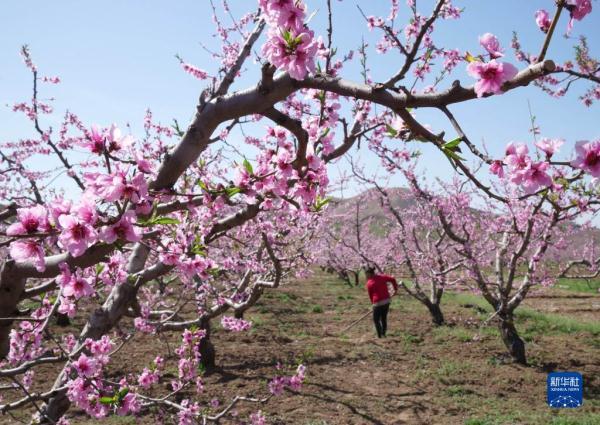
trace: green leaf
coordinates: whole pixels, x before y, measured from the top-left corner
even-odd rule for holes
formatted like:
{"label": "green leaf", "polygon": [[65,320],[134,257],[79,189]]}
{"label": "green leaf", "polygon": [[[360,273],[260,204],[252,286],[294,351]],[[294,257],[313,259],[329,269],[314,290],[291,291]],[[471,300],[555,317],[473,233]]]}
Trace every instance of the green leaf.
{"label": "green leaf", "polygon": [[457,148],[460,143],[461,143],[462,139],[463,138],[459,137],[455,139],[444,144],[443,147],[443,148],[452,150],[453,151]]}
{"label": "green leaf", "polygon": [[95,268],[96,274],[97,275],[99,275],[104,269],[104,264],[97,264]]}
{"label": "green leaf", "polygon": [[319,198],[321,197],[317,196],[314,207],[317,212],[321,211],[324,206],[328,204],[331,200],[331,197],[323,198]]}
{"label": "green leaf", "polygon": [[290,45],[292,41],[291,31],[285,30],[283,31],[282,32],[282,36],[285,41],[287,45],[291,47]]}
{"label": "green leaf", "polygon": [[456,161],[461,161],[465,159],[463,158],[452,150],[448,149],[447,149],[442,146],[442,150],[445,155],[450,158],[455,160]]}
{"label": "green leaf", "polygon": [[198,183],[198,186],[203,190],[208,192],[209,191],[208,187],[204,181],[200,180]]}
{"label": "green leaf", "polygon": [[293,41],[293,46],[291,47],[294,47],[301,43],[302,41],[302,35],[300,35],[296,37]]}
{"label": "green leaf", "polygon": [[241,189],[238,187],[231,187],[225,189],[225,194],[230,198],[236,195],[237,194],[241,193]]}
{"label": "green leaf", "polygon": [[244,159],[243,164],[244,167],[249,174],[253,174],[253,168],[251,163],[246,159]]}
{"label": "green leaf", "polygon": [[177,219],[172,217],[164,216],[156,216],[154,215],[148,219],[144,220],[138,220],[138,225],[144,227],[155,225],[167,225],[178,224],[181,222]]}
{"label": "green leaf", "polygon": [[473,56],[471,53],[467,52],[466,53],[465,60],[470,63],[474,62],[481,61],[478,57]]}
{"label": "green leaf", "polygon": [[99,401],[101,404],[108,405],[114,404],[116,400],[115,397],[102,396],[104,397],[100,397]]}
{"label": "green leaf", "polygon": [[154,225],[158,224],[159,225],[166,225],[179,224],[180,222],[179,220],[174,218],[165,216],[160,216],[162,217],[157,217],[151,220],[150,224]]}
{"label": "green leaf", "polygon": [[388,124],[386,122],[386,127],[388,134],[389,134],[393,137],[396,137],[398,133],[399,132]]}
{"label": "green leaf", "polygon": [[128,389],[127,387],[122,389],[117,393],[116,397],[117,397],[119,402],[121,402],[124,398],[129,392],[129,387]]}
{"label": "green leaf", "polygon": [[191,251],[194,254],[199,255],[204,257],[207,255],[206,251],[206,247],[200,242],[200,238],[198,237],[197,236],[192,246]]}

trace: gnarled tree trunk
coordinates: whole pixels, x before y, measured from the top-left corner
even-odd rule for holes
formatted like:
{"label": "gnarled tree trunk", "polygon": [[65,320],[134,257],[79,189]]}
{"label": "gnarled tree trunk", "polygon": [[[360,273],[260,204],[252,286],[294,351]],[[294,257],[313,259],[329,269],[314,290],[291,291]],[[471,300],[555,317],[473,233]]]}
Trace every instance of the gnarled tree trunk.
{"label": "gnarled tree trunk", "polygon": [[510,354],[515,362],[525,365],[527,364],[526,360],[525,345],[524,341],[520,337],[514,325],[512,314],[505,316],[500,316],[500,322],[499,326],[502,339]]}
{"label": "gnarled tree trunk", "polygon": [[441,309],[439,303],[432,303],[430,300],[426,305],[430,313],[432,321],[434,325],[439,326],[443,325],[445,322],[445,320]]}
{"label": "gnarled tree trunk", "polygon": [[209,370],[215,367],[215,360],[216,354],[214,346],[210,338],[211,328],[209,319],[203,319],[200,326],[206,333],[204,337],[200,342],[200,346],[201,362],[205,369]]}

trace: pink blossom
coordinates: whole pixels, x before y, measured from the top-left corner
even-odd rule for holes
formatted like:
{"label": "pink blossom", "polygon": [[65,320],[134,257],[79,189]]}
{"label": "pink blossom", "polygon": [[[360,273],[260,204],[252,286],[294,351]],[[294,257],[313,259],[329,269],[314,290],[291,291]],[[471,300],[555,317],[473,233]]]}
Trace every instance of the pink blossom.
{"label": "pink blossom", "polygon": [[149,388],[154,384],[158,382],[158,375],[157,373],[152,371],[145,367],[142,373],[138,378],[138,382],[141,387],[145,389]]}
{"label": "pink blossom", "polygon": [[88,197],[84,197],[80,204],[79,204],[72,209],[72,212],[81,220],[86,223],[90,225],[94,225],[97,220],[97,214],[96,205],[94,201]]}
{"label": "pink blossom", "polygon": [[305,12],[303,5],[299,2],[287,2],[285,7],[280,8],[279,12],[277,15],[277,24],[282,27],[297,30],[302,30],[304,24]]}
{"label": "pink blossom", "polygon": [[315,153],[314,145],[310,144],[307,148],[306,158],[308,163],[308,167],[313,170],[318,170],[321,168],[322,164],[320,157]]}
{"label": "pink blossom", "polygon": [[449,72],[453,70],[461,61],[461,55],[459,50],[455,49],[450,49],[452,50],[447,50],[442,53],[445,58],[443,65],[444,69]]}
{"label": "pink blossom", "polygon": [[524,171],[522,175],[522,184],[526,192],[530,194],[535,192],[541,187],[546,187],[552,185],[552,180],[546,172],[550,165],[546,162],[538,162],[536,163],[531,163]]}
{"label": "pink blossom", "polygon": [[30,370],[24,374],[22,381],[23,387],[28,390],[29,390],[33,382],[34,373],[36,373],[32,370]]}
{"label": "pink blossom", "polygon": [[535,15],[536,23],[542,32],[543,31],[545,34],[549,30],[551,23],[548,12],[544,9],[536,11]]}
{"label": "pink blossom", "polygon": [[138,173],[127,183],[126,172],[119,169],[110,174],[88,173],[84,176],[89,187],[87,192],[98,196],[107,201],[112,202],[122,199],[127,199],[136,204],[147,198],[148,194],[148,189],[145,177],[142,173]]}
{"label": "pink blossom", "polygon": [[367,16],[367,25],[369,29],[370,30],[371,30],[376,27],[380,27],[384,25],[384,21],[382,18],[373,16],[369,16],[368,18]]}
{"label": "pink blossom", "polygon": [[122,136],[121,131],[115,124],[112,124],[107,133],[106,142],[108,142],[107,147],[109,152],[113,152],[129,146],[133,143],[133,139],[130,135]]}
{"label": "pink blossom", "polygon": [[94,290],[91,285],[91,278],[73,277],[67,282],[63,286],[63,295],[67,297],[73,297],[78,299],[84,296],[87,297],[93,294]]}
{"label": "pink blossom", "polygon": [[485,33],[485,34],[479,37],[479,42],[482,47],[489,53],[491,58],[494,59],[504,56],[503,51],[497,38],[493,34],[489,33]]}
{"label": "pink blossom", "polygon": [[277,396],[282,394],[288,381],[286,377],[279,377],[279,376],[274,378],[269,382],[268,386],[269,390],[273,395]]}
{"label": "pink blossom", "polygon": [[44,250],[40,244],[32,240],[21,240],[12,242],[10,246],[10,254],[13,259],[18,262],[32,261],[37,271],[42,272],[45,270]]}
{"label": "pink blossom", "polygon": [[591,0],[566,0],[566,8],[570,11],[571,17],[579,21],[583,19],[587,14],[591,13],[592,9],[592,5]]}
{"label": "pink blossom", "polygon": [[223,328],[231,331],[238,332],[244,331],[250,329],[252,323],[244,320],[228,316],[223,316],[221,320],[221,324]]}
{"label": "pink blossom", "polygon": [[153,166],[151,162],[143,157],[142,155],[138,154],[137,153],[135,158],[138,169],[141,173],[144,173],[148,174],[153,172]]}
{"label": "pink blossom", "polygon": [[490,172],[495,175],[497,175],[501,179],[504,175],[503,162],[499,160],[493,161],[490,167]]}
{"label": "pink blossom", "polygon": [[184,410],[180,410],[177,414],[178,418],[178,425],[192,425],[198,422],[194,419],[200,414],[200,405],[196,402],[191,405],[190,400],[186,399],[181,404]]}
{"label": "pink blossom", "polygon": [[578,141],[575,148],[577,156],[570,164],[574,167],[579,168],[590,173],[594,177],[600,177],[600,139],[592,142],[586,141]]}
{"label": "pink blossom", "polygon": [[263,53],[274,66],[280,69],[287,71],[292,78],[297,80],[301,80],[305,78],[308,72],[315,72],[315,57],[318,47],[317,43],[313,40],[313,32],[308,30],[302,30],[302,32],[297,32],[294,30],[287,30],[283,31],[279,28],[275,27],[269,30],[268,39],[263,48]]}
{"label": "pink blossom", "polygon": [[208,77],[208,73],[207,72],[188,63],[184,63],[182,60],[181,65],[184,71],[198,79],[203,80],[207,78]]}
{"label": "pink blossom", "polygon": [[111,351],[113,347],[113,344],[110,338],[106,334],[103,337],[97,340],[93,340],[89,338],[86,339],[85,344],[88,349],[93,356],[98,359],[103,363],[108,363],[108,355]]}
{"label": "pink blossom", "polygon": [[570,11],[570,19],[567,26],[567,35],[570,34],[573,27],[574,20],[581,21],[587,14],[591,13],[592,7],[591,0],[566,0],[566,9]]}
{"label": "pink blossom", "polygon": [[122,215],[118,222],[113,225],[104,227],[100,234],[100,238],[107,243],[113,243],[117,240],[124,240],[134,242],[141,240],[141,232],[137,226],[134,226],[137,218],[133,211],[129,210]]}
{"label": "pink blossom", "polygon": [[90,358],[83,352],[78,359],[78,360],[73,363],[73,366],[79,375],[80,376],[89,377],[93,377],[97,372],[97,365],[94,359]]}
{"label": "pink blossom", "polygon": [[305,10],[304,5],[300,2],[292,0],[259,0],[260,5],[265,14],[270,25],[283,27],[285,29],[302,29],[304,24]]}
{"label": "pink blossom", "polygon": [[61,215],[58,219],[62,231],[59,237],[59,240],[62,246],[66,249],[75,257],[81,256],[89,246],[95,243],[97,239],[97,234],[95,229],[87,222],[79,217],[71,215]]}
{"label": "pink blossom", "polygon": [[266,418],[263,413],[260,410],[250,415],[250,417],[251,425],[267,425]]}
{"label": "pink blossom", "polygon": [[75,302],[74,302],[72,298],[69,298],[61,297],[60,302],[58,309],[59,313],[64,314],[71,318],[75,317],[76,311],[77,313],[77,306]]}
{"label": "pink blossom", "polygon": [[48,205],[50,216],[55,224],[58,222],[58,217],[61,215],[70,213],[72,204],[70,200],[65,200],[61,197],[55,199]]}
{"label": "pink blossom", "polygon": [[140,411],[141,405],[138,399],[136,394],[130,392],[126,394],[117,410],[117,415],[124,416],[132,413],[134,414]]}
{"label": "pink blossom", "polygon": [[9,236],[23,235],[48,231],[50,227],[48,221],[46,209],[42,205],[37,205],[33,207],[17,209],[17,222],[14,223],[7,228],[6,233]]}
{"label": "pink blossom", "polygon": [[531,161],[528,155],[528,147],[524,144],[515,144],[512,142],[506,147],[506,156],[503,162],[510,167],[511,171],[522,170],[528,166]]}
{"label": "pink blossom", "polygon": [[42,79],[42,81],[47,83],[54,84],[58,84],[60,83],[60,79],[58,76],[54,76],[48,77],[49,76],[44,76]]}
{"label": "pink blossom", "polygon": [[87,148],[93,153],[100,154],[104,152],[105,144],[105,136],[103,131],[99,129],[97,125],[92,125],[91,130],[86,133],[86,139],[82,142],[82,146]]}
{"label": "pink blossom", "polygon": [[535,144],[538,148],[544,152],[548,158],[552,157],[556,153],[557,153],[560,148],[564,143],[564,140],[560,139],[555,139],[543,138]]}
{"label": "pink blossom", "polygon": [[497,62],[494,58],[490,62],[486,63],[478,61],[472,62],[468,65],[467,70],[470,75],[478,80],[474,88],[478,97],[481,97],[485,94],[495,94],[502,93],[502,85],[507,81],[511,79],[517,74],[518,70],[511,64],[504,62]]}

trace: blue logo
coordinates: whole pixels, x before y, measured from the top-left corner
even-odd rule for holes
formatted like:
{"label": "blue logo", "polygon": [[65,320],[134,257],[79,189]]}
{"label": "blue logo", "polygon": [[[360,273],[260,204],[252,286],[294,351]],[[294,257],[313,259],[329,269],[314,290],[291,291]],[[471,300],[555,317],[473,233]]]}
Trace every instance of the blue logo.
{"label": "blue logo", "polygon": [[547,402],[550,407],[557,408],[573,408],[580,407],[583,403],[583,378],[581,374],[577,372],[554,372],[547,375]]}

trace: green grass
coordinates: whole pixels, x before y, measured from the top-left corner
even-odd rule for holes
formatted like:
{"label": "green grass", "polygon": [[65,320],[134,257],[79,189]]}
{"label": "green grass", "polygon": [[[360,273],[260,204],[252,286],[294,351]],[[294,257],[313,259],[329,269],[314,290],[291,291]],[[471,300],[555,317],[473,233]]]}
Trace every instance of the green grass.
{"label": "green grass", "polygon": [[515,311],[517,325],[525,320],[524,329],[524,335],[557,334],[569,334],[577,332],[586,332],[596,336],[600,334],[600,322],[589,322],[554,314],[542,313],[536,311],[528,308],[520,308]]}
{"label": "green grass", "polygon": [[[556,314],[539,312],[527,307],[520,307],[515,310],[515,322],[518,331],[523,332],[523,336],[529,338],[539,335],[546,334],[567,334],[579,332],[584,332],[589,333],[595,336],[600,335],[600,322],[590,322],[563,316]],[[492,307],[482,298],[471,294],[459,293],[448,293],[444,296],[447,302],[463,306],[467,304],[473,305],[485,310],[485,314],[478,314],[483,318],[489,317],[493,311]]]}
{"label": "green grass", "polygon": [[251,321],[252,325],[251,329],[254,328],[258,328],[262,326],[264,326],[265,322],[264,318],[256,314],[251,314],[253,315],[246,315],[246,320]]}
{"label": "green grass", "polygon": [[463,377],[468,375],[468,371],[472,369],[473,365],[466,361],[443,360],[438,368],[433,372],[433,376],[437,378],[441,383],[449,385],[454,384],[458,384],[462,382]]}
{"label": "green grass", "polygon": [[432,332],[434,339],[437,343],[442,343],[450,339],[456,339],[461,342],[467,342],[473,340],[474,332],[459,326],[450,327],[446,326],[439,326],[441,327],[434,328]]}
{"label": "green grass", "polygon": [[565,279],[563,278],[558,281],[554,287],[560,289],[578,292],[597,293],[600,288],[600,280],[573,279]]}
{"label": "green grass", "polygon": [[472,391],[463,387],[464,386],[456,385],[451,385],[445,389],[446,394],[451,397],[462,397],[466,395],[472,394]]}

